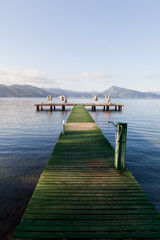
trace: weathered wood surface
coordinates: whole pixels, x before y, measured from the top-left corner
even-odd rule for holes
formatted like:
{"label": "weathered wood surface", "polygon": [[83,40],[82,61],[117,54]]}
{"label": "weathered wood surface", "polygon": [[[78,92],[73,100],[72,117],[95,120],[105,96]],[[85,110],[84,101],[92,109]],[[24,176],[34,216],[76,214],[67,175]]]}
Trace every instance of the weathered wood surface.
{"label": "weathered wood surface", "polygon": [[[13,239],[110,239],[114,240],[123,239],[160,239],[160,216],[142,189],[128,170],[121,171],[114,169],[113,162],[114,150],[97,126],[89,131],[86,127],[90,122],[93,127],[94,121],[82,105],[78,105],[74,107],[66,125],[66,133],[60,136],[49,161],[42,174],[35,190],[22,219],[20,224],[16,229],[13,235]],[[75,124],[71,127],[71,123],[78,123],[85,124],[85,128],[75,130]]]}

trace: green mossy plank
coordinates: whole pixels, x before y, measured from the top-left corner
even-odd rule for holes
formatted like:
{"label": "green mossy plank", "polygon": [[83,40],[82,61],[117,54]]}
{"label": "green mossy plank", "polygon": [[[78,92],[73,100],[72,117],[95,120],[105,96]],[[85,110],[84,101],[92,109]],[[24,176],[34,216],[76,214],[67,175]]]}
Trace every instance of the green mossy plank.
{"label": "green mossy plank", "polygon": [[[150,201],[144,200],[124,200],[117,200],[105,201],[100,199],[96,201],[94,200],[92,200],[92,198],[87,201],[87,199],[84,201],[80,200],[75,201],[67,200],[63,199],[58,201],[59,200],[50,199],[52,200],[45,199],[39,200],[38,198],[36,199],[31,199],[29,203],[28,207],[41,205],[46,205],[46,203],[50,204],[51,205],[55,205],[59,206],[64,205],[76,205],[74,206],[82,205],[80,206],[87,205],[105,205],[105,207],[112,205],[122,205],[124,208],[125,204],[126,206],[135,205],[148,205],[146,206],[151,205],[153,208],[153,206]],[[51,196],[50,198],[52,198]]]}
{"label": "green mossy plank", "polygon": [[160,231],[137,231],[127,232],[129,231],[121,232],[100,232],[102,231],[94,232],[58,232],[60,233],[54,232],[40,232],[42,231],[36,232],[31,232],[27,231],[29,232],[15,232],[13,237],[16,239],[21,238],[36,239],[34,238],[43,239],[41,238],[48,239],[81,239],[127,239],[147,239],[151,240],[153,239],[157,239],[159,240]]}
{"label": "green mossy plank", "polygon": [[[27,210],[28,208],[28,212],[26,213],[32,213],[44,211],[44,213],[48,213],[48,210],[53,211],[51,210],[55,210],[55,212],[61,210],[81,210],[81,211],[86,210],[104,210],[102,211],[109,210],[115,210],[113,211],[120,210],[124,210],[129,212],[131,210],[132,213],[132,210],[150,210],[155,209],[152,205],[148,204],[149,205],[137,205],[139,204],[131,205],[125,205],[124,207],[124,204],[120,205],[114,204],[116,205],[111,205],[99,204],[91,205],[87,204],[81,205],[76,205],[76,202],[75,205],[65,205],[61,204],[53,205],[46,203],[46,205],[39,205],[35,206],[34,204],[30,205],[29,203]],[[114,212],[113,213],[114,215]]]}
{"label": "green mossy plank", "polygon": [[152,220],[156,219],[157,220],[157,224],[159,224],[160,219],[160,215],[156,213],[147,214],[149,213],[137,214],[135,213],[127,215],[119,214],[113,215],[115,214],[108,214],[104,215],[100,214],[93,214],[93,213],[89,215],[87,214],[74,214],[76,215],[70,214],[66,214],[68,215],[62,214],[57,214],[51,213],[47,215],[45,214],[27,214],[25,213],[22,218],[22,222],[24,220],[72,220],[76,221],[83,220],[111,220],[109,221],[116,220],[121,221],[122,219],[127,221],[128,220],[148,220],[146,219]]}
{"label": "green mossy plank", "polygon": [[72,210],[68,209],[51,209],[53,210],[47,209],[31,209],[27,208],[25,212],[27,214],[49,214],[62,214],[66,215],[71,214],[75,215],[80,214],[98,214],[103,215],[110,214],[114,215],[114,214],[118,215],[117,214],[127,215],[134,214],[151,214],[158,213],[156,209],[155,208],[151,209],[125,209],[125,205],[123,209],[109,209],[101,211],[102,210],[96,209],[91,209],[87,210],[75,209]]}
{"label": "green mossy plank", "polygon": [[49,201],[47,202],[52,201],[74,201],[77,205],[77,201],[82,201],[82,202],[86,200],[86,202],[88,198],[89,200],[87,201],[94,201],[92,202],[97,201],[97,202],[100,201],[118,201],[116,202],[121,201],[147,201],[149,200],[145,197],[144,196],[134,197],[131,196],[131,197],[120,196],[116,197],[101,197],[101,199],[97,197],[98,198],[94,197],[89,197],[91,198],[83,197],[56,197],[50,196],[52,197],[44,196],[33,196],[32,198],[34,202],[34,200],[45,201]]}
{"label": "green mossy plank", "polygon": [[39,190],[35,191],[34,192],[33,197],[40,196],[58,197],[71,197],[69,196],[76,197],[85,197],[86,200],[89,199],[94,196],[95,197],[113,197],[118,197],[120,193],[121,194],[125,196],[124,197],[133,197],[145,196],[145,193],[141,193],[124,192],[118,193],[110,192],[104,193],[106,192],[97,193],[96,191],[92,193],[88,193],[81,192],[83,193],[75,192],[76,191],[71,192],[71,191],[67,193],[68,192],[61,193],[63,192],[55,192],[42,190],[38,191]]}
{"label": "green mossy plank", "polygon": [[122,225],[118,226],[119,225],[114,226],[108,225],[110,226],[105,225],[107,226],[89,226],[91,225],[85,226],[46,226],[40,225],[42,226],[21,226],[17,227],[16,231],[29,231],[52,232],[74,232],[78,231],[83,232],[89,231],[90,232],[96,232],[100,231],[105,232],[114,232],[133,231],[160,231],[160,226],[158,225],[145,225],[141,224],[133,226],[131,224],[129,227],[127,223],[126,225]]}
{"label": "green mossy plank", "polygon": [[151,220],[145,219],[147,220],[136,219],[130,220],[132,219],[125,220],[121,219],[121,221],[113,220],[76,220],[78,221],[64,220],[59,221],[57,220],[24,220],[21,222],[21,226],[93,226],[98,225],[103,226],[117,226],[115,225],[121,226],[126,225],[128,224],[132,226],[139,225],[150,225],[150,224],[154,225],[158,225],[158,223],[156,219]]}

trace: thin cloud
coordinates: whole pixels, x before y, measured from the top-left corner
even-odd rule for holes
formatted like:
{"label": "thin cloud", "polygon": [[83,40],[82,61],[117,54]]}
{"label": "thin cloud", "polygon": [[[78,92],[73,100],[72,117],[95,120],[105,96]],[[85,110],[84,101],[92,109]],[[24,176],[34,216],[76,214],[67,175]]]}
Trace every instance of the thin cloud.
{"label": "thin cloud", "polygon": [[32,85],[41,87],[47,85],[57,84],[58,83],[53,80],[53,76],[50,75],[43,72],[40,72],[36,70],[28,69],[23,69],[19,67],[12,67],[0,66],[0,84],[10,85],[14,84],[27,85]]}
{"label": "thin cloud", "polygon": [[113,81],[113,77],[111,74],[99,72],[83,72],[83,73],[71,75],[69,76],[55,76],[55,80],[58,81],[63,88],[67,88],[78,91],[89,91],[87,90],[93,91],[98,90],[96,91],[101,91],[107,88]]}
{"label": "thin cloud", "polygon": [[88,90],[86,89],[97,90],[99,89],[103,86],[107,87],[106,83],[107,84],[112,82],[112,75],[107,73],[97,72],[85,72],[78,74],[67,76],[63,75],[59,75],[55,73],[50,73],[50,74],[31,69],[23,69],[19,67],[10,66],[0,66],[0,84],[9,85],[17,84],[22,85],[32,85],[37,87],[54,88],[58,87],[65,88],[69,88],[73,90]]}
{"label": "thin cloud", "polygon": [[71,79],[76,80],[90,80],[88,81],[93,80],[91,81],[95,80],[93,81],[104,79],[110,80],[112,79],[112,75],[110,74],[98,72],[93,72],[89,73],[86,72],[79,74],[71,76],[70,80]]}
{"label": "thin cloud", "polygon": [[156,73],[150,76],[149,77],[149,78],[154,79],[160,79],[160,73]]}

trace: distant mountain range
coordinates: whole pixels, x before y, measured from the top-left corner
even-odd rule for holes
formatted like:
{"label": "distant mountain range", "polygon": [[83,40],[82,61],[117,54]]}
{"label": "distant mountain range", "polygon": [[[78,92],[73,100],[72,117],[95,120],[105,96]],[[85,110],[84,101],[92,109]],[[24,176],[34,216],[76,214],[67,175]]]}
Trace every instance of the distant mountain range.
{"label": "distant mountain range", "polygon": [[142,92],[128,89],[124,88],[122,88],[115,86],[113,86],[107,90],[106,90],[100,94],[104,95],[102,96],[107,95],[109,95],[114,98],[116,97],[119,98],[160,98],[160,93],[158,94],[159,93],[149,92]]}
{"label": "distant mountain range", "polygon": [[48,93],[42,89],[32,86],[28,85],[14,85],[10,86],[0,85],[0,97],[45,97]]}
{"label": "distant mountain range", "polygon": [[64,89],[57,88],[53,88],[47,89],[48,88],[43,89],[28,85],[14,85],[10,86],[0,85],[0,97],[47,97],[47,95],[52,95],[52,97],[57,97],[62,94],[68,97],[94,97],[92,96],[97,95],[100,97],[104,97],[105,95],[109,95],[113,98],[160,98],[160,92],[143,92],[122,88],[116,86],[112,86],[112,87],[102,92],[95,92],[97,91],[91,92],[80,92]]}

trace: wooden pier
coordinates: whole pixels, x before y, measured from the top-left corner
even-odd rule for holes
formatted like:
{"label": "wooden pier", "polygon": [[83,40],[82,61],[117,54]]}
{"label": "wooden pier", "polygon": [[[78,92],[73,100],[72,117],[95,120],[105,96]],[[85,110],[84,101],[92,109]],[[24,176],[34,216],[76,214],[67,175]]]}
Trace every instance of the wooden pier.
{"label": "wooden pier", "polygon": [[61,134],[54,149],[50,159],[41,176],[20,223],[13,234],[12,239],[20,240],[25,239],[31,240],[36,239],[102,239],[127,240],[143,239],[145,240],[160,239],[160,215],[132,175],[127,169],[123,170],[115,170],[114,165],[114,150],[110,144],[104,136],[83,105],[76,105],[72,110],[65,127],[65,134]]}
{"label": "wooden pier", "polygon": [[[115,110],[116,111],[122,111],[122,107],[125,105],[117,104],[100,104],[96,103],[98,104],[93,103],[87,104],[83,103],[85,104],[81,104],[84,106],[91,107],[91,108],[92,111],[96,111],[96,108],[101,107],[102,107],[103,111]],[[36,109],[37,111],[42,110],[47,107],[49,107],[50,111],[56,110],[57,106],[59,109],[59,107],[62,108],[62,111],[65,111],[66,107],[72,107],[76,105],[77,104],[73,104],[65,103],[67,104],[59,103],[60,104],[56,103],[42,103],[40,104],[35,104]]]}
{"label": "wooden pier", "polygon": [[90,106],[93,111],[96,111],[97,106],[98,107],[102,107],[103,111],[115,110],[116,111],[122,111],[122,107],[125,105],[115,104],[83,104],[83,106],[88,106],[89,107]]}
{"label": "wooden pier", "polygon": [[56,107],[58,107],[62,108],[62,111],[65,111],[65,108],[68,107],[72,107],[75,105],[71,104],[64,104],[58,103],[60,104],[56,103],[43,103],[39,104],[35,104],[35,106],[37,111],[42,110],[46,107],[49,107],[50,111],[55,110],[56,110]]}

